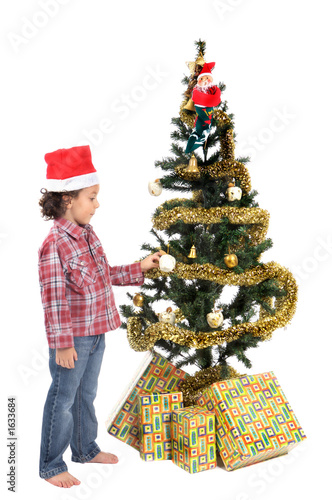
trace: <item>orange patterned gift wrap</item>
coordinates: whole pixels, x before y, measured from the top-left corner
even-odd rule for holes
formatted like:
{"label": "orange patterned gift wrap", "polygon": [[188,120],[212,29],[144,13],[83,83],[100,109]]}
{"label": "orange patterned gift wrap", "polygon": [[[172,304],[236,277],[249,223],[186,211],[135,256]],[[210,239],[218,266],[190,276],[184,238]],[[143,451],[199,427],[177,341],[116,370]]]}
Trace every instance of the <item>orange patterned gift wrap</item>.
{"label": "orange patterned gift wrap", "polygon": [[262,374],[245,376],[235,379],[226,380],[212,384],[197,401],[200,405],[215,411],[216,421],[217,447],[227,470],[229,471],[285,454],[306,438],[302,429],[285,396],[273,372],[267,372]]}
{"label": "orange patterned gift wrap", "polygon": [[108,419],[106,423],[108,433],[139,451],[140,446],[139,439],[139,425],[138,404],[137,395],[148,393],[162,392],[167,393],[178,391],[180,382],[188,377],[187,373],[173,365],[160,355],[155,352],[148,352],[136,374]]}
{"label": "orange patterned gift wrap", "polygon": [[173,411],[172,416],[172,459],[175,464],[190,473],[194,473],[215,468],[216,464],[215,416],[214,412],[195,406],[191,406],[180,410]]}
{"label": "orange patterned gift wrap", "polygon": [[171,426],[172,412],[183,407],[183,397],[181,392],[165,394],[154,393],[150,395],[142,395],[138,396],[139,411],[140,419],[140,455],[143,460],[148,461],[172,459]]}
{"label": "orange patterned gift wrap", "polygon": [[107,432],[121,441],[138,450],[139,450],[139,420],[137,395],[142,394],[156,392],[174,392],[179,390],[179,383],[189,375],[179,368],[177,368],[157,353],[152,351],[148,353],[145,357],[128,387],[106,422]]}

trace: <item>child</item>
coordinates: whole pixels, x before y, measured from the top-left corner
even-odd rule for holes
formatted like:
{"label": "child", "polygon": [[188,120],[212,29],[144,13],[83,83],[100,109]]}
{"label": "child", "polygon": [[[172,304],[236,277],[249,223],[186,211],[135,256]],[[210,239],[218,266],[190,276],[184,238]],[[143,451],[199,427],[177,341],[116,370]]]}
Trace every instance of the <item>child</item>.
{"label": "child", "polygon": [[92,163],[89,145],[67,149],[61,149],[45,155],[47,166],[47,190],[42,190],[43,195],[39,203],[43,215],[47,220],[54,219],[54,224],[39,251],[39,274],[47,337],[50,349],[50,369],[52,380],[45,404],[43,417],[40,462],[40,476],[55,486],[67,488],[81,483],[68,472],[62,455],[70,444],[73,462],[115,463],[119,460],[116,456],[101,451],[95,441],[97,434],[97,423],[93,403],[96,395],[98,378],[105,345],[105,332],[119,328],[121,322],[114,300],[112,285],[141,285],[144,280],[144,271],[158,267],[161,253],[152,254],[140,262],[129,265],[110,267],[100,242],[89,223],[99,205],[97,199],[99,183],[96,171]]}

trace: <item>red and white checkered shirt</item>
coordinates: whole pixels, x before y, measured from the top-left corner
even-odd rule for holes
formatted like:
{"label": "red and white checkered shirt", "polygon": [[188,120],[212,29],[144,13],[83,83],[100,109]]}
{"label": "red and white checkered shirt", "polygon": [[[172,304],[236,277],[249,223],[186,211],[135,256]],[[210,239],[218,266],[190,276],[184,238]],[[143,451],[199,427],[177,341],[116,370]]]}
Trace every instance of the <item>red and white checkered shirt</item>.
{"label": "red and white checkered shirt", "polygon": [[51,348],[62,348],[74,346],[73,337],[96,335],[118,328],[121,323],[120,317],[116,307],[112,289],[112,285],[141,285],[144,281],[140,263],[136,263],[129,265],[110,267],[100,242],[90,225],[82,227],[64,219],[55,219],[53,227],[39,250],[39,276],[48,342]]}

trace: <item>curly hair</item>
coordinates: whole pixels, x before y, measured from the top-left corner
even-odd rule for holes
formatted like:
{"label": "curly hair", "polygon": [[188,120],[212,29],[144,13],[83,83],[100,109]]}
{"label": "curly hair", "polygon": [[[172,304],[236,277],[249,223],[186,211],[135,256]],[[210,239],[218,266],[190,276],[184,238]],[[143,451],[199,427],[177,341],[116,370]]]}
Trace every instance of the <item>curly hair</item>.
{"label": "curly hair", "polygon": [[39,205],[41,208],[41,212],[42,216],[45,220],[49,220],[56,219],[63,216],[65,213],[68,205],[73,198],[77,198],[81,190],[70,191],[58,192],[47,191],[46,189],[41,189],[42,196],[39,201]]}

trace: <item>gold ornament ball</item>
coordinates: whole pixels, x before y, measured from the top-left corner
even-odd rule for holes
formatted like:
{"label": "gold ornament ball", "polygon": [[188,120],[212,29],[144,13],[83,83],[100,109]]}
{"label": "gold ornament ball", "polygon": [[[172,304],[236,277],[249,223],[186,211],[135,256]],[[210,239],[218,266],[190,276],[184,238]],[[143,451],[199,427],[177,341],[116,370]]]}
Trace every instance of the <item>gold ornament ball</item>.
{"label": "gold ornament ball", "polygon": [[144,302],[144,298],[142,294],[138,293],[134,295],[133,301],[134,305],[138,307],[142,307]]}
{"label": "gold ornament ball", "polygon": [[228,254],[224,257],[224,261],[227,267],[232,268],[238,265],[238,259],[236,255],[234,254]]}

